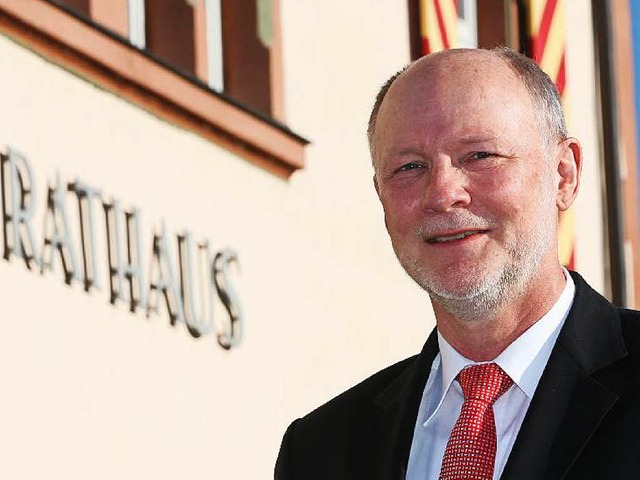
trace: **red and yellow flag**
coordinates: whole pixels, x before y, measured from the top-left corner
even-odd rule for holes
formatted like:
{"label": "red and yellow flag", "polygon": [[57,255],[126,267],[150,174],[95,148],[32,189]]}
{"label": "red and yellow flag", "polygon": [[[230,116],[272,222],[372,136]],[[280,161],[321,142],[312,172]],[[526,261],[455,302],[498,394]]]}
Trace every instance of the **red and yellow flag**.
{"label": "red and yellow flag", "polygon": [[420,28],[422,43],[422,54],[424,55],[438,51],[451,48],[456,48],[458,43],[458,0],[420,0]]}
{"label": "red and yellow flag", "polygon": [[[561,98],[566,117],[568,118],[565,58],[566,28],[565,19],[565,0],[528,0],[529,23],[528,28],[530,42],[531,56],[555,83]],[[575,210],[571,208],[560,215],[558,231],[559,243],[559,259],[561,263],[571,269],[575,268]]]}

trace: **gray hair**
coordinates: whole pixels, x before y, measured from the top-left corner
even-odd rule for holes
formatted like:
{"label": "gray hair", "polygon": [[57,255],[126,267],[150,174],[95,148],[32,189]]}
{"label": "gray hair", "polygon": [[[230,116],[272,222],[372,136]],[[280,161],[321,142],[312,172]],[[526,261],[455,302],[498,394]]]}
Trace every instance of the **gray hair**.
{"label": "gray hair", "polygon": [[[488,50],[503,60],[519,78],[531,96],[534,107],[534,113],[540,128],[546,146],[550,146],[555,141],[560,141],[569,137],[559,95],[555,85],[548,75],[530,58],[507,47],[501,46]],[[373,158],[373,143],[377,119],[382,103],[392,85],[412,64],[409,64],[389,78],[380,89],[377,95],[368,121],[367,134],[370,152]]]}

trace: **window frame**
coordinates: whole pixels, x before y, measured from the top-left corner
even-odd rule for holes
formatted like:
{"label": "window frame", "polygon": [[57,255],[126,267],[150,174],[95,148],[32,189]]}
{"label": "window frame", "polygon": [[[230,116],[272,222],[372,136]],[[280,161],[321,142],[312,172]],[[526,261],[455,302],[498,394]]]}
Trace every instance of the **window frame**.
{"label": "window frame", "polygon": [[[214,90],[203,80],[176,70],[146,51],[138,49],[126,38],[61,6],[42,0],[0,0],[0,32],[55,63],[76,74],[99,84],[104,88],[178,126],[195,132],[217,144],[281,177],[287,178],[296,170],[304,167],[304,148],[309,142],[292,131],[280,121],[254,111],[222,93]],[[281,80],[279,85],[273,85],[275,95],[280,101],[274,115],[282,112]],[[275,57],[280,58],[279,48],[277,44]],[[280,7],[274,0],[274,10]]]}
{"label": "window frame", "polygon": [[224,90],[223,54],[222,41],[221,8],[221,0],[204,0],[205,4],[206,41],[207,49],[207,73],[208,85],[213,89],[219,92]]}
{"label": "window frame", "polygon": [[459,0],[461,6],[464,5],[464,10],[467,18],[460,17],[460,9],[458,15],[458,43],[457,47],[462,48],[478,48],[478,29],[477,24],[478,20],[477,11],[477,0]]}
{"label": "window frame", "polygon": [[128,0],[128,12],[129,20],[128,25],[129,29],[128,36],[130,42],[136,47],[143,50],[146,46],[145,29],[145,0]]}

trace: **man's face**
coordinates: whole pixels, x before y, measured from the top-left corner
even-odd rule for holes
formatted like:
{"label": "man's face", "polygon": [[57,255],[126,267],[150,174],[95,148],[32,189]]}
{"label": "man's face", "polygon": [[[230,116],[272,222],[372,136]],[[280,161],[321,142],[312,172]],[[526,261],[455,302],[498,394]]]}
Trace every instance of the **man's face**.
{"label": "man's face", "polygon": [[501,59],[485,54],[482,59],[462,53],[438,59],[427,69],[418,64],[397,79],[385,98],[378,116],[374,141],[374,162],[377,190],[385,212],[385,221],[396,255],[409,274],[439,302],[473,300],[490,306],[503,300],[534,275],[540,265],[557,255],[555,248],[557,219],[556,195],[559,180],[552,157],[555,147],[545,147],[533,110],[532,101],[526,89]]}

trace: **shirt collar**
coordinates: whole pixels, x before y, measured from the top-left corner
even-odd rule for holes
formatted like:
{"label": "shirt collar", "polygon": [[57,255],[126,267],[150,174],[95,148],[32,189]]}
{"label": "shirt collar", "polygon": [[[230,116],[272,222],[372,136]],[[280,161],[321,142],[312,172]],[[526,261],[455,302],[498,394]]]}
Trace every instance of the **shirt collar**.
{"label": "shirt collar", "polygon": [[[575,291],[575,285],[567,270],[563,268],[566,280],[564,289],[558,299],[549,311],[513,342],[493,361],[501,367],[510,377],[513,381],[528,397],[532,398],[555,342],[572,304]],[[475,362],[463,356],[454,349],[438,331],[437,333],[441,359],[442,377],[440,405],[442,400],[460,371],[469,365],[482,362]]]}
{"label": "shirt collar", "polygon": [[556,302],[546,314],[506,348],[494,361],[503,369],[520,389],[531,399],[544,370],[551,352],[573,302],[575,287],[573,280],[567,271],[563,269],[565,274],[566,282],[562,293]]}

